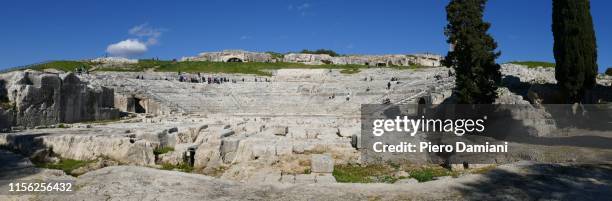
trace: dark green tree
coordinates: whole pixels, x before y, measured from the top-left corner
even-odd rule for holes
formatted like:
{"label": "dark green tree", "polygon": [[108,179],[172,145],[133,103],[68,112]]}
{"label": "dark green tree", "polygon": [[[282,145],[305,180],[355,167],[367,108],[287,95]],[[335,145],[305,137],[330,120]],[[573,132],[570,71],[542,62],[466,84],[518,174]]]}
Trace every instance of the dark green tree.
{"label": "dark green tree", "polygon": [[612,67],[611,67],[607,68],[607,70],[605,72],[606,75],[612,76]]}
{"label": "dark green tree", "polygon": [[581,101],[586,90],[593,88],[596,84],[597,68],[597,52],[595,32],[593,26],[592,17],[590,13],[590,0],[553,0],[553,21],[552,28],[554,39],[554,54],[556,62],[556,67],[555,76],[559,86],[563,91],[569,103],[575,103]]}
{"label": "dark green tree", "polygon": [[313,51],[306,49],[305,49],[300,52],[300,53],[313,54],[327,54],[333,57],[340,56],[339,54],[332,50],[326,49],[320,49]]}
{"label": "dark green tree", "polygon": [[445,34],[448,38],[447,42],[452,46],[443,62],[445,66],[455,68],[456,82],[453,94],[458,98],[458,103],[467,104],[489,104],[494,102],[497,96],[496,90],[501,78],[500,67],[494,60],[502,54],[496,50],[497,45],[492,36],[487,33],[491,25],[483,20],[483,14],[487,0],[451,0],[446,8],[448,25],[445,28]]}

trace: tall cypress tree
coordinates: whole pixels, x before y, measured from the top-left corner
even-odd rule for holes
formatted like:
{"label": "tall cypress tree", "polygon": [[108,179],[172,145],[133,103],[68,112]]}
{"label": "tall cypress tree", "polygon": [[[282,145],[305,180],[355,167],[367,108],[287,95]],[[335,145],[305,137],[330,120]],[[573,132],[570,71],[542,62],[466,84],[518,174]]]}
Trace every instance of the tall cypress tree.
{"label": "tall cypress tree", "polygon": [[454,68],[456,73],[456,81],[454,93],[458,99],[458,103],[471,104],[489,104],[494,102],[497,96],[496,90],[501,78],[500,67],[494,60],[502,54],[496,51],[497,45],[492,36],[487,33],[490,27],[489,23],[483,21],[483,14],[487,0],[451,0],[446,8],[448,25],[445,28],[445,34],[448,38],[447,42],[454,47],[448,53],[444,61],[445,66]]}
{"label": "tall cypress tree", "polygon": [[556,67],[555,76],[558,83],[570,103],[581,102],[585,91],[594,87],[596,83],[597,69],[597,51],[595,33],[593,26],[592,17],[590,13],[590,0],[553,0],[553,21],[552,28],[554,39],[554,54],[556,62]]}

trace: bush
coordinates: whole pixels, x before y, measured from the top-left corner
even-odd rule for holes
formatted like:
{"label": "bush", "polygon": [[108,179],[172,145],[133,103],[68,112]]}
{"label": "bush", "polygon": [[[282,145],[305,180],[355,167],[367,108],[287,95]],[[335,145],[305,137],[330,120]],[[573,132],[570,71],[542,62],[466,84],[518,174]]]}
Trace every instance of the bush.
{"label": "bush", "polygon": [[509,63],[520,65],[526,66],[529,68],[543,67],[544,68],[553,68],[555,67],[555,63],[548,62],[532,61],[513,61]]}
{"label": "bush", "polygon": [[285,56],[281,53],[269,51],[267,52],[265,52],[271,55],[273,59],[282,60],[284,57]]}
{"label": "bush", "polygon": [[340,56],[340,55],[335,52],[336,51],[325,49],[319,49],[314,51],[310,51],[310,50],[305,49],[300,52],[300,53],[311,54],[325,54],[329,55],[333,57]]}
{"label": "bush", "polygon": [[191,172],[193,171],[193,167],[189,166],[188,164],[182,163],[178,165],[171,164],[167,163],[163,163],[161,169],[166,170],[178,170],[182,172]]}
{"label": "bush", "polygon": [[0,100],[0,108],[4,109],[8,109],[6,110],[13,108],[13,104],[12,104],[8,101],[6,101]]}
{"label": "bush", "polygon": [[612,76],[612,67],[609,67],[605,72],[606,75]]}
{"label": "bush", "polygon": [[159,155],[164,154],[175,150],[174,149],[173,147],[157,147],[159,148],[155,148],[153,152],[154,152],[154,155]]}
{"label": "bush", "polygon": [[87,161],[79,160],[67,159],[61,158],[59,162],[57,163],[35,163],[36,166],[40,168],[54,169],[58,169],[63,171],[67,174],[71,174],[72,171],[76,169],[84,166],[90,163],[91,163],[95,161]]}

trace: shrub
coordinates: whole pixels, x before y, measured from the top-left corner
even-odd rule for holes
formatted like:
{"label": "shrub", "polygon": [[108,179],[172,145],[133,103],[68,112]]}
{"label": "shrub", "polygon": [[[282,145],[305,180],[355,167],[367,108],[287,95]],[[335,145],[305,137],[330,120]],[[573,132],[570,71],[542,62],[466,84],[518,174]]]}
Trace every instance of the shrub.
{"label": "shrub", "polygon": [[167,147],[159,147],[155,148],[153,152],[154,152],[154,155],[159,155],[164,154],[175,150],[174,149],[173,147],[169,147],[165,146]]}
{"label": "shrub", "polygon": [[300,52],[300,53],[311,54],[325,54],[329,55],[333,57],[340,56],[340,55],[335,52],[336,51],[325,49],[319,49],[314,51],[310,51],[310,50],[305,49]]}
{"label": "shrub", "polygon": [[67,174],[71,174],[72,171],[76,169],[84,166],[90,163],[94,162],[95,161],[91,161],[77,160],[60,158],[60,161],[56,163],[35,163],[36,166],[40,168],[57,169],[64,171]]}

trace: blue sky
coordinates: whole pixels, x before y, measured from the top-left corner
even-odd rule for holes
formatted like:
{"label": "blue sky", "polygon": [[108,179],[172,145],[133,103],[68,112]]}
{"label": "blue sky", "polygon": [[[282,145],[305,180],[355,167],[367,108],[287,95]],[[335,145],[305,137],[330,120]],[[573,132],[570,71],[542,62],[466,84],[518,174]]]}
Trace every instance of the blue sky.
{"label": "blue sky", "polygon": [[[2,0],[0,7],[0,68],[16,66],[49,60],[66,59],[83,59],[103,56],[108,52],[140,58],[156,57],[169,59],[195,55],[200,52],[233,49],[286,52],[307,49],[329,48],[344,54],[374,54],[431,52],[445,55],[448,48],[442,30],[446,23],[444,7],[449,0],[387,0],[383,1],[347,0],[239,0],[165,1],[158,0],[142,1],[123,1],[115,0],[97,1],[39,0]],[[553,61],[551,24],[552,0],[489,0],[484,19],[492,23],[491,33],[498,42],[502,55],[498,62],[514,60],[530,60]],[[612,66],[612,12],[612,0],[591,0],[592,10],[597,36],[600,69]]]}

